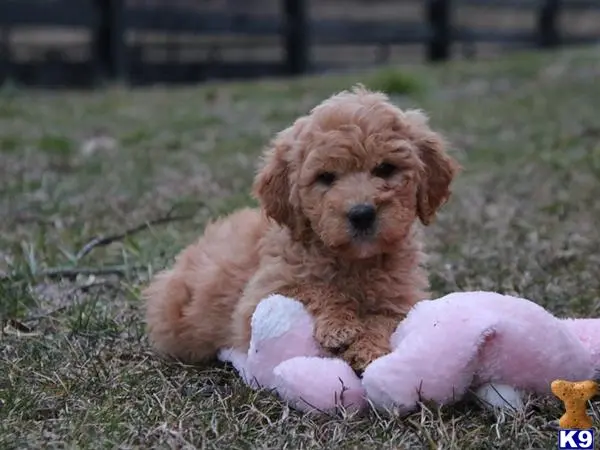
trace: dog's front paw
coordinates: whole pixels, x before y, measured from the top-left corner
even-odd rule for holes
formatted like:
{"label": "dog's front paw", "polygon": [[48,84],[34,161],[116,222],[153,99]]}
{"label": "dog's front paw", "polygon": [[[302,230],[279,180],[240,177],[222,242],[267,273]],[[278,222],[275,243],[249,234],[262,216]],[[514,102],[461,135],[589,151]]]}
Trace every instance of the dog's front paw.
{"label": "dog's front paw", "polygon": [[375,343],[365,339],[358,339],[351,345],[348,348],[341,356],[357,373],[361,374],[366,368],[370,364],[375,360],[389,353],[390,350],[388,346],[378,345]]}
{"label": "dog's front paw", "polygon": [[342,325],[324,321],[325,322],[318,323],[315,330],[315,338],[316,340],[324,350],[333,354],[338,354],[347,350],[348,348],[356,338],[360,331],[359,326],[351,323],[347,323]]}

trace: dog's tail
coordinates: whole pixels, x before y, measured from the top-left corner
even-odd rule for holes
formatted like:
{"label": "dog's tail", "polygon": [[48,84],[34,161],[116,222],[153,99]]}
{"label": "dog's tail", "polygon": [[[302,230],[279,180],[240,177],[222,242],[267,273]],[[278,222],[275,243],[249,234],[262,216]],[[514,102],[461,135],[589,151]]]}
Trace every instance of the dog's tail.
{"label": "dog's tail", "polygon": [[213,356],[212,353],[206,355],[207,349],[186,342],[191,339],[189,325],[185,323],[185,311],[192,299],[190,291],[184,279],[178,272],[171,270],[166,270],[157,274],[147,288],[143,291],[142,296],[145,302],[146,312],[145,318],[150,341],[155,350],[164,356],[188,362],[198,362]]}

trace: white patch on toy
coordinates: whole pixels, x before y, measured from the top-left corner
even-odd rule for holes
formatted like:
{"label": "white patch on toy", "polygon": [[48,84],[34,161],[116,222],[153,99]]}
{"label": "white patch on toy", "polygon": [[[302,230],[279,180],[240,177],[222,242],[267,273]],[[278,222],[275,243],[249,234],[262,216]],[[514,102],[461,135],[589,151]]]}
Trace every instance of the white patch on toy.
{"label": "white patch on toy", "polygon": [[291,329],[293,325],[302,317],[309,317],[303,305],[299,301],[280,295],[276,294],[268,297],[261,301],[257,307],[252,317],[251,323],[251,327],[253,331],[250,346],[254,347],[255,343],[272,338],[280,337]]}
{"label": "white patch on toy", "polygon": [[512,386],[502,384],[490,383],[486,383],[475,390],[475,396],[486,406],[492,408],[511,409],[509,410],[519,411],[523,410],[524,406],[523,400],[520,392]]}

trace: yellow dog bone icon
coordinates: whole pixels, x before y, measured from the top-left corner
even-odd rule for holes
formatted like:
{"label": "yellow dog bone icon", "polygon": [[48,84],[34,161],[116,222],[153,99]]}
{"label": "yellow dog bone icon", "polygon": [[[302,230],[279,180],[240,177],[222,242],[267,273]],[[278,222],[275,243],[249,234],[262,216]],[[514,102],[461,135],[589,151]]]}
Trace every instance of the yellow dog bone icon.
{"label": "yellow dog bone icon", "polygon": [[587,402],[598,393],[598,384],[590,380],[579,382],[571,382],[563,380],[556,380],[551,383],[551,389],[554,395],[564,402],[566,413],[559,419],[559,427],[565,429],[588,429],[592,427],[592,420],[586,413]]}

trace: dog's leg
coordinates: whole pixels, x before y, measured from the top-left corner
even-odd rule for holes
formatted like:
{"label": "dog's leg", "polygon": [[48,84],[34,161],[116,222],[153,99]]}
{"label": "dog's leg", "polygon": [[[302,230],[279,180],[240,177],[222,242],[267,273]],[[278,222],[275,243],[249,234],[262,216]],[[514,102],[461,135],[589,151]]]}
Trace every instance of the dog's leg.
{"label": "dog's leg", "polygon": [[363,329],[356,339],[342,355],[342,358],[347,361],[353,368],[356,372],[361,372],[374,360],[389,353],[391,349],[390,339],[403,317],[404,316],[393,317],[381,315],[371,315],[363,319]]}
{"label": "dog's leg", "polygon": [[305,285],[290,287],[285,290],[284,294],[297,299],[303,303],[316,322],[314,336],[316,340],[326,352],[335,355],[343,353],[354,341],[360,333],[362,329],[358,314],[358,305],[356,301],[348,298],[336,289],[329,286],[318,284]]}

